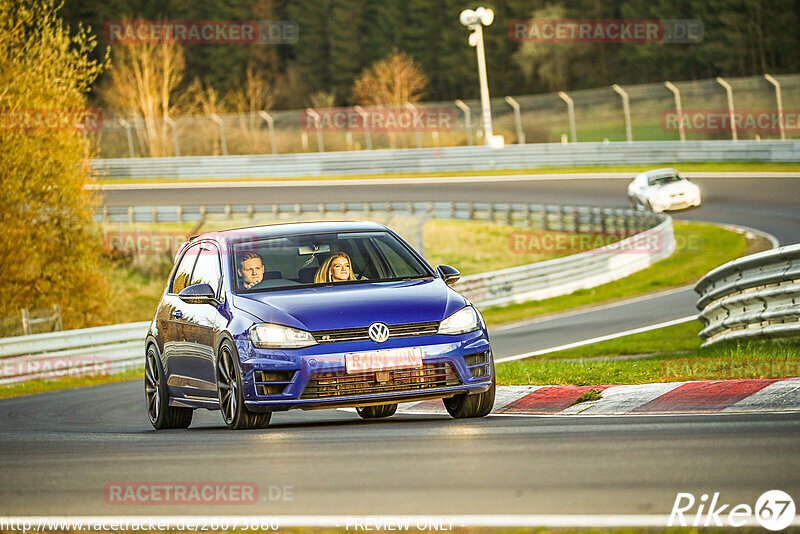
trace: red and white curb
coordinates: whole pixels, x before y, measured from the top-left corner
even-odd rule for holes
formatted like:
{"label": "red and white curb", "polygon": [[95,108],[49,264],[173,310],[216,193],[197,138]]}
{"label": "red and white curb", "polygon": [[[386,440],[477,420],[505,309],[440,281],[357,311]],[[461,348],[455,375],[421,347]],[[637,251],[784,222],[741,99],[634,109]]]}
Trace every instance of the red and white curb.
{"label": "red and white curb", "polygon": [[[606,415],[653,414],[739,413],[800,411],[800,378],[783,379],[756,379],[679,382],[630,385],[562,386],[498,386],[492,414],[503,415]],[[411,414],[447,414],[440,400],[430,400],[399,405],[398,413]],[[575,403],[585,392],[592,389],[600,390],[601,398],[593,401]]]}

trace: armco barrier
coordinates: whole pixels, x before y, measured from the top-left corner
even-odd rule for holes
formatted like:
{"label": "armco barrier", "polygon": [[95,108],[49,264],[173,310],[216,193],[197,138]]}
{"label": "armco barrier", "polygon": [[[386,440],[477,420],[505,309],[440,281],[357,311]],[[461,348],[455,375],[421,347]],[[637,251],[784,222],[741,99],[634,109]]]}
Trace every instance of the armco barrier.
{"label": "armco barrier", "polygon": [[[394,202],[388,203],[305,204],[279,204],[256,206],[163,206],[156,208],[101,208],[94,215],[99,220],[154,222],[193,220],[214,215],[222,217],[251,216],[269,214],[277,219],[316,216],[355,216],[381,218],[391,215],[446,219],[494,221],[525,228],[581,233],[604,232],[631,236],[604,247],[537,263],[465,277],[454,286],[480,308],[565,294],[580,288],[591,287],[626,276],[672,253],[675,247],[671,218],[662,214],[644,213],[631,210],[569,206],[454,202]],[[139,322],[112,326],[0,339],[0,383],[94,372],[113,372],[143,365],[145,335],[148,322]]]}
{"label": "armco barrier", "polygon": [[38,378],[56,378],[89,374],[108,374],[122,371],[129,368],[141,366],[143,361],[144,341],[149,322],[138,322],[125,324],[14,337],[0,339],[0,383],[18,382]]}
{"label": "armco barrier", "polygon": [[705,327],[700,334],[706,345],[729,340],[800,336],[800,243],[766,251],[743,257],[725,264],[706,274],[695,286],[695,290],[700,296],[697,306],[700,311],[699,318]]}
{"label": "armco barrier", "polygon": [[481,171],[499,169],[523,169],[547,166],[646,165],[665,163],[720,161],[800,162],[800,140],[787,140],[749,141],[648,141],[634,142],[507,145],[499,150],[482,146],[382,150],[243,156],[213,156],[103,159],[92,161],[92,169],[97,177],[120,178],[153,178],[186,179],[204,178],[281,177],[436,172]]}

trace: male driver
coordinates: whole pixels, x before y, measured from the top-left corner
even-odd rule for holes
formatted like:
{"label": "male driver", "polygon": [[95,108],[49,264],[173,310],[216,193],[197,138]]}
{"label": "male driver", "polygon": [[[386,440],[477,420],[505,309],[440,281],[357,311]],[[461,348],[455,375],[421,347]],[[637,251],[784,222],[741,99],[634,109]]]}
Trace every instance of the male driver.
{"label": "male driver", "polygon": [[260,287],[263,280],[264,272],[264,268],[261,257],[253,251],[245,255],[239,262],[238,273],[242,282],[243,289],[248,289]]}

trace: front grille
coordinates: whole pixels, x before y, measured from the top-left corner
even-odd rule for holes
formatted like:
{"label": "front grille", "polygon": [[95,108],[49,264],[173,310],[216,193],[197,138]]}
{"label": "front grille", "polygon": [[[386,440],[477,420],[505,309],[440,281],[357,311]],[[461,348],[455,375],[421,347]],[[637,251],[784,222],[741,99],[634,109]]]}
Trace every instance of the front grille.
{"label": "front grille", "polygon": [[302,394],[300,399],[313,399],[412,391],[433,389],[461,385],[462,383],[450,362],[424,364],[422,368],[409,368],[348,374],[344,371],[319,373],[312,376]]}
{"label": "front grille", "polygon": [[[368,326],[363,327],[313,331],[311,332],[316,341],[321,344],[330,343],[369,340],[368,331]],[[438,332],[439,322],[435,321],[425,322],[387,325],[389,330],[389,338],[412,337],[417,336],[432,335]]]}

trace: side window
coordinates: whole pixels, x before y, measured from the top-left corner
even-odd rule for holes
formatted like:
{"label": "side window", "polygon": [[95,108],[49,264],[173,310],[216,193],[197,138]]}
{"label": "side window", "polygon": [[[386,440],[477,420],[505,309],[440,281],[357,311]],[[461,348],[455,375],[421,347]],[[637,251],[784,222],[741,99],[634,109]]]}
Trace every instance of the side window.
{"label": "side window", "polygon": [[200,248],[200,252],[191,277],[191,281],[190,285],[201,283],[208,283],[216,291],[218,290],[221,274],[219,263],[219,253],[217,247],[210,243],[203,243]]}
{"label": "side window", "polygon": [[175,273],[172,286],[171,293],[178,293],[188,286],[193,267],[198,257],[199,246],[194,245],[183,256]]}

